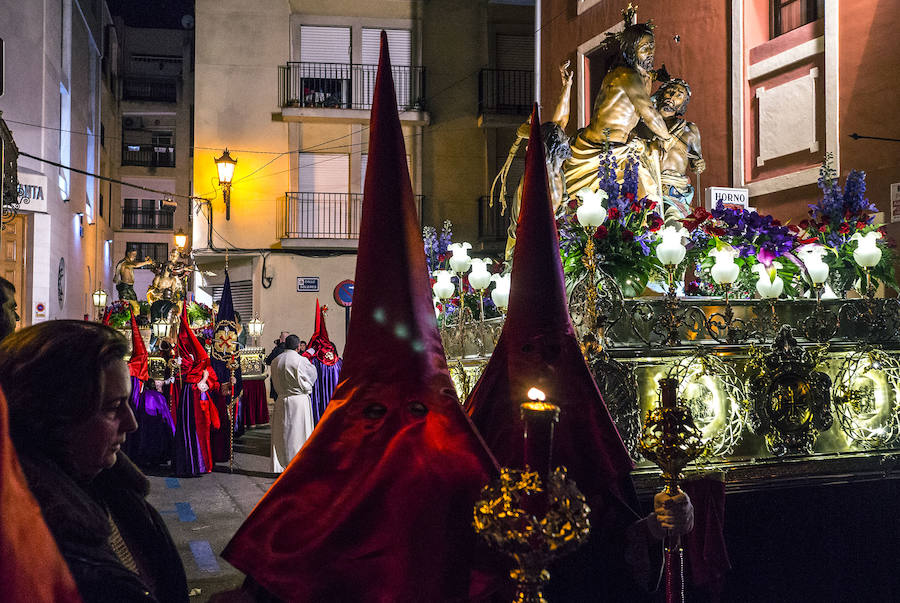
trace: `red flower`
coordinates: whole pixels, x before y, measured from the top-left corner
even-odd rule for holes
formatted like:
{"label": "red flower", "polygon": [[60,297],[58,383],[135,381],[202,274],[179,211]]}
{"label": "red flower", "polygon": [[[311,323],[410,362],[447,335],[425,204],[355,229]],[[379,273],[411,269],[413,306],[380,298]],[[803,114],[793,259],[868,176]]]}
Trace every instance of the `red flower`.
{"label": "red flower", "polygon": [[568,208],[571,210],[576,210],[578,206],[577,201],[577,200],[573,198],[568,203]]}
{"label": "red flower", "polygon": [[809,220],[807,219],[802,219],[799,224],[799,228],[806,230],[809,226]]}
{"label": "red flower", "polygon": [[856,224],[856,228],[858,229],[862,229],[866,227],[867,225],[865,221],[857,221]]}
{"label": "red flower", "polygon": [[818,231],[823,233],[827,231],[828,227],[828,224],[824,223],[818,226]]}
{"label": "red flower", "polygon": [[726,232],[724,228],[710,226],[705,228],[706,232],[711,235],[716,236],[723,236]]}
{"label": "red flower", "polygon": [[648,199],[650,198],[645,198],[645,205],[646,209],[651,211],[653,210],[657,207],[658,203],[655,201]]}
{"label": "red flower", "polygon": [[800,232],[800,228],[798,226],[794,225],[788,225],[787,228],[788,228],[790,232],[795,233],[795,234]]}
{"label": "red flower", "polygon": [[803,245],[814,243],[818,241],[818,237],[812,237],[810,238],[802,239],[798,241],[798,245],[802,246]]}
{"label": "red flower", "polygon": [[654,216],[651,220],[648,229],[652,232],[658,232],[664,223],[664,222],[660,216]]}
{"label": "red flower", "polygon": [[634,239],[634,234],[631,230],[625,229],[622,233],[622,237],[624,241],[633,241]]}
{"label": "red flower", "polygon": [[639,213],[643,210],[642,209],[641,205],[637,203],[632,203],[630,207],[630,211],[634,213]]}
{"label": "red flower", "polygon": [[601,225],[597,229],[594,235],[594,239],[605,239],[608,233],[608,230],[606,226]]}
{"label": "red flower", "polygon": [[841,234],[847,234],[849,233],[851,229],[850,225],[846,222],[842,222],[839,228],[838,232]]}
{"label": "red flower", "polygon": [[613,220],[618,218],[620,213],[620,211],[617,207],[613,207],[608,210],[607,218]]}
{"label": "red flower", "polygon": [[688,231],[693,232],[702,223],[708,219],[711,215],[704,207],[695,207],[692,212],[691,217],[680,220]]}
{"label": "red flower", "polygon": [[631,192],[629,192],[625,194],[625,199],[626,199],[633,202],[635,199],[635,194]]}
{"label": "red flower", "polygon": [[780,220],[776,219],[773,219],[772,221],[772,225],[775,226],[781,226],[781,224]]}

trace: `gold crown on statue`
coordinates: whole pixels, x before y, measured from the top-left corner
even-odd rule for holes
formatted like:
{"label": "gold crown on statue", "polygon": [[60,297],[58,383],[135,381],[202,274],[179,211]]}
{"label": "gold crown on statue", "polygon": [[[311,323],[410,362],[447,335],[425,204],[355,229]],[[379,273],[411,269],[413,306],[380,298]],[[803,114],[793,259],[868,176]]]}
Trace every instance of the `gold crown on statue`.
{"label": "gold crown on statue", "polygon": [[637,6],[630,3],[621,11],[624,21],[625,28],[634,24],[637,12]]}

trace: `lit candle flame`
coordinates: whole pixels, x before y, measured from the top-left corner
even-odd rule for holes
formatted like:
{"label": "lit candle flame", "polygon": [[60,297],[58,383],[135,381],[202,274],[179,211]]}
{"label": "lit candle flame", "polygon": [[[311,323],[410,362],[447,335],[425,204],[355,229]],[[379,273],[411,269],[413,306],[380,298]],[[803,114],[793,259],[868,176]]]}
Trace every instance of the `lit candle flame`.
{"label": "lit candle flame", "polygon": [[527,397],[531,400],[540,401],[544,401],[546,398],[545,394],[540,390],[536,388],[532,388],[527,392]]}

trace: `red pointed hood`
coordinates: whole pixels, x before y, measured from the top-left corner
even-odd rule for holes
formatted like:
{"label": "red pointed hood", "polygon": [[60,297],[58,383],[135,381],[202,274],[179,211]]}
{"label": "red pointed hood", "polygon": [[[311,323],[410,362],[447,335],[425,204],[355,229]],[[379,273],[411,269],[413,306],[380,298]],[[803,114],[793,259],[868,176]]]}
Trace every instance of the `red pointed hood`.
{"label": "red pointed hood", "polygon": [[615,492],[621,479],[628,475],[633,465],[585,362],[568,315],[564,276],[560,260],[558,236],[549,192],[538,110],[535,105],[527,151],[523,195],[513,262],[508,313],[499,341],[483,374],[466,403],[467,411],[502,466],[523,467],[523,426],[518,405],[527,400],[527,391],[533,387],[543,390],[548,400],[561,408],[552,457],[554,466],[565,465],[581,490],[590,497],[611,489]]}
{"label": "red pointed hood", "polygon": [[0,580],[4,600],[49,603],[59,602],[74,603],[81,601],[73,579],[43,518],[41,511],[28,486],[9,435],[7,403],[4,394],[0,390],[0,507],[3,519],[0,523]]}
{"label": "red pointed hood", "polygon": [[130,375],[143,382],[147,381],[149,377],[148,353],[142,337],[138,328],[134,314],[130,311],[131,317],[132,345],[132,354],[128,364]]}
{"label": "red pointed hood", "polygon": [[181,379],[189,383],[199,383],[202,379],[204,369],[208,372],[210,385],[216,381],[215,374],[211,367],[211,362],[208,354],[190,327],[190,323],[187,314],[187,301],[185,301],[181,313],[176,347],[178,356],[181,360]]}
{"label": "red pointed hood", "polygon": [[340,359],[336,347],[329,339],[325,322],[325,314],[328,309],[325,304],[320,307],[318,297],[316,303],[316,311],[315,330],[308,343],[308,350],[314,350],[314,353],[309,354],[310,358],[314,357],[325,366],[334,366]]}
{"label": "red pointed hood", "polygon": [[352,314],[341,376],[326,412],[306,444],[247,519],[223,553],[223,557],[280,598],[302,601],[440,601],[468,599],[476,538],[471,522],[473,504],[497,467],[457,401],[435,320],[421,236],[408,172],[389,59],[386,34],[382,33],[381,57],[376,80]]}

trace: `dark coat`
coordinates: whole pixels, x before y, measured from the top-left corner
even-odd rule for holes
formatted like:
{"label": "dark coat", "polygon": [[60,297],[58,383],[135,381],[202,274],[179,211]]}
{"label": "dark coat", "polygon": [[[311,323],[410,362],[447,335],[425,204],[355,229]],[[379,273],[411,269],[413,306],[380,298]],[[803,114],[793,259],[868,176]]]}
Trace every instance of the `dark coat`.
{"label": "dark coat", "polygon": [[[116,601],[122,603],[139,602],[188,603],[188,592],[183,565],[162,518],[145,499],[149,489],[149,482],[136,466],[120,451],[115,466],[103,471],[88,485],[79,485],[55,463],[44,456],[22,451],[20,460],[30,487],[41,508],[44,517],[67,563],[85,603]],[[105,507],[109,510],[134,556],[140,559],[149,581],[128,570],[119,560],[108,543],[110,529]]]}
{"label": "dark coat", "polygon": [[[265,359],[266,365],[271,365],[272,361],[278,356],[285,351],[284,342],[279,342]],[[270,398],[274,400],[278,398],[270,377]]]}

